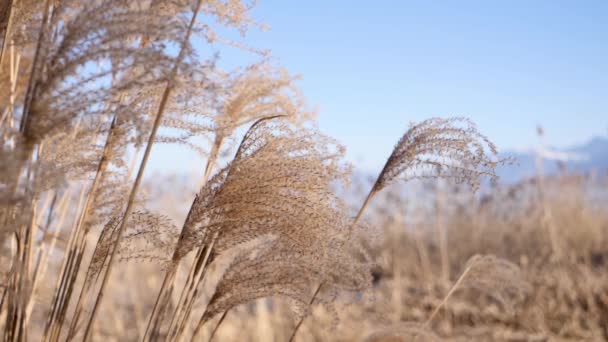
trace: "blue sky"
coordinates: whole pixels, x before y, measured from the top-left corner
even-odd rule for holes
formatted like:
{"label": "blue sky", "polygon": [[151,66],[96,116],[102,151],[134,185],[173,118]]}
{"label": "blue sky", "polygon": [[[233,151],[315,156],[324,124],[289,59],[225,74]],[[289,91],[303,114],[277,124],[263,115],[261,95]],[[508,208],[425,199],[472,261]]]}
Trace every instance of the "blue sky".
{"label": "blue sky", "polygon": [[[269,49],[281,65],[304,78],[299,84],[311,105],[318,108],[320,128],[344,143],[349,151],[349,159],[366,169],[378,169],[410,121],[418,121],[433,116],[467,116],[502,149],[525,149],[536,144],[535,126],[540,123],[545,129],[547,143],[560,147],[583,142],[595,135],[608,135],[608,1],[326,1],[317,0],[299,1],[261,0],[253,14],[256,19],[270,26],[270,32],[250,31],[245,41],[251,46]],[[244,60],[236,51],[228,49],[221,54],[227,63]]]}

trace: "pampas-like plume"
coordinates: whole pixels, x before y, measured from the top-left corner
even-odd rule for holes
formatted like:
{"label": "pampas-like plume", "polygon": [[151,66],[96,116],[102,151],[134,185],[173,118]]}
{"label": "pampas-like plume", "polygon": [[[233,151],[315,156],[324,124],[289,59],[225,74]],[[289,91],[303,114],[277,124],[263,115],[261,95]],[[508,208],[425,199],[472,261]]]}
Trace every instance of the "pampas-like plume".
{"label": "pampas-like plume", "polygon": [[134,203],[136,198],[138,189],[141,182],[148,159],[169,98],[175,85],[174,80],[180,70],[182,63],[187,56],[190,38],[201,7],[202,1],[198,0],[193,11],[186,30],[183,32],[184,36],[180,37],[179,52],[176,58],[160,100],[149,137],[146,146],[141,163],[127,201],[125,210],[119,226],[116,231],[118,244],[117,242],[109,253],[108,266],[106,271],[102,279],[101,287],[94,304],[91,316],[87,324],[84,335],[84,339],[87,340],[91,332],[91,328],[95,318],[112,270],[113,262],[119,244],[124,232]]}
{"label": "pampas-like plume", "polygon": [[[242,260],[236,259],[221,278],[200,322],[199,327],[220,312],[226,311],[238,305],[247,303],[259,298],[275,296],[282,296],[290,300],[292,310],[298,319],[307,314],[310,296],[311,285],[320,282],[325,282],[327,288],[336,291],[350,291],[354,292],[366,289],[371,284],[370,264],[353,258],[347,247],[353,247],[335,237],[325,236],[318,236],[322,242],[318,242],[314,245],[320,248],[319,254],[310,253],[306,254],[295,252],[290,248],[283,245],[278,241],[270,248],[256,257]],[[326,232],[345,238],[345,231],[338,228],[338,232]]]}
{"label": "pampas-like plume", "polygon": [[460,288],[471,288],[486,294],[498,301],[508,310],[512,310],[517,303],[521,302],[531,290],[531,286],[525,279],[519,267],[515,264],[505,259],[500,258],[493,255],[475,255],[469,259],[465,267],[465,271],[463,279],[460,284]]}
{"label": "pampas-like plume", "polygon": [[[165,216],[161,215],[145,210],[139,210],[132,213],[117,251],[117,257],[119,261],[128,261],[133,260],[150,261],[161,265],[165,265],[169,263],[169,257],[177,237],[177,229],[170,219]],[[90,262],[90,269],[86,281],[88,286],[92,282],[92,278],[98,275],[113,245],[118,243],[117,239],[116,230],[120,222],[120,217],[111,218],[102,231],[100,239]]]}
{"label": "pampas-like plume", "polygon": [[[398,142],[364,201],[350,227],[356,227],[364,212],[376,194],[390,184],[400,179],[407,181],[415,179],[449,178],[459,183],[467,183],[477,190],[483,177],[488,177],[492,180],[496,179],[495,169],[498,163],[503,161],[496,159],[497,155],[496,147],[485,136],[478,132],[474,124],[466,118],[453,118],[449,119],[431,118],[417,124],[412,124],[408,130]],[[303,320],[302,318],[296,325],[289,342],[294,340]],[[325,284],[321,282],[309,304],[312,304]]]}
{"label": "pampas-like plume", "polygon": [[[300,258],[287,251],[278,252],[269,250],[253,259],[236,259],[221,278],[214,293],[209,302],[204,314],[201,319],[200,326],[218,314],[241,304],[247,303],[259,298],[275,296],[282,296],[291,300],[295,305],[291,308],[296,312],[304,313],[310,293],[311,276],[317,271],[309,265],[311,265],[310,259],[305,262]],[[277,248],[276,244],[271,248]]]}
{"label": "pampas-like plume", "polygon": [[501,303],[505,309],[510,310],[519,302],[525,298],[526,294],[531,291],[531,286],[525,279],[518,266],[504,259],[499,258],[493,255],[474,255],[468,261],[462,274],[439,305],[434,310],[426,321],[425,326],[429,325],[440,310],[457,290],[468,288],[473,288],[495,299]]}
{"label": "pampas-like plume", "polygon": [[[228,152],[223,147],[237,129],[260,119],[279,115],[288,117],[295,123],[300,123],[313,117],[313,113],[306,111],[303,97],[294,83],[297,79],[283,69],[270,66],[265,60],[242,70],[238,70],[227,74],[215,69],[209,72],[205,81],[184,82],[177,90],[171,101],[167,117],[163,121],[163,126],[174,129],[172,134],[160,137],[161,141],[183,144],[206,156],[208,160],[203,179],[208,180],[219,156]],[[210,151],[197,145],[192,139],[203,137],[211,144]]]}
{"label": "pampas-like plume", "polygon": [[[170,113],[188,113],[189,117],[182,115],[168,117],[164,124],[177,129],[179,136],[164,138],[201,150],[198,146],[192,144],[188,139],[193,136],[205,136],[211,144],[201,184],[207,183],[220,155],[229,149],[222,150],[225,143],[237,128],[254,121],[279,116],[289,117],[293,122],[299,123],[312,116],[303,109],[303,99],[293,84],[294,79],[286,71],[273,69],[265,63],[259,63],[243,71],[230,75],[219,74],[219,81],[215,81],[207,87],[196,87],[198,95],[192,98],[190,94],[178,94],[172,103]],[[166,291],[171,291],[175,269],[183,256],[183,247],[188,245],[188,225],[195,208],[200,206],[201,199],[197,196],[192,203],[190,213],[183,227],[173,258],[174,264],[166,274],[150,318],[146,335],[150,332],[151,325],[160,309],[161,313],[164,308],[158,306],[162,297],[167,296]],[[180,88],[181,91],[191,92],[191,88]]]}
{"label": "pampas-like plume", "polygon": [[221,103],[220,112],[215,117],[214,121],[216,128],[222,135],[227,136],[235,129],[248,122],[252,122],[258,119],[278,115],[283,115],[291,117],[300,121],[309,118],[312,114],[303,110],[304,104],[303,96],[293,82],[299,78],[291,76],[286,70],[272,67],[266,63],[262,62],[253,65],[240,72],[228,75],[227,90],[227,100]]}
{"label": "pampas-like plume", "polygon": [[[204,5],[187,1],[140,1],[106,0],[96,2],[90,6],[83,6],[79,1],[67,0],[57,4],[53,12],[52,25],[56,27],[52,40],[45,46],[45,70],[36,81],[36,92],[27,121],[59,109],[61,114],[53,116],[54,122],[35,120],[35,124],[44,126],[46,134],[53,134],[53,128],[66,124],[65,128],[70,129],[74,116],[89,121],[97,114],[108,114],[112,124],[109,131],[104,131],[105,144],[89,196],[96,201],[86,200],[87,205],[77,227],[79,232],[75,245],[70,248],[67,273],[78,273],[80,262],[71,256],[83,253],[85,238],[93,224],[105,222],[124,206],[124,199],[114,196],[107,198],[119,207],[105,211],[97,203],[114,170],[109,164],[119,169],[124,168],[124,156],[127,145],[142,145],[151,128],[153,142],[163,138],[156,139],[156,130],[162,125],[160,121],[171,90],[185,83],[204,80],[209,68],[201,66],[194,54],[189,38],[194,29],[197,8],[227,25],[240,26],[248,22],[248,7],[238,1],[229,4],[208,2]],[[62,281],[60,289],[73,288],[73,281]],[[67,307],[71,296],[61,296],[62,306]],[[35,141],[48,137],[32,135],[29,139]],[[177,57],[169,47],[180,46]],[[209,28],[203,25],[196,29],[202,34]],[[61,327],[60,322],[54,326],[58,338]],[[25,131],[36,133],[36,126],[31,126]],[[152,126],[151,117],[155,111],[157,119]],[[112,234],[104,236],[100,243],[112,238]],[[136,180],[136,188],[143,170],[139,171]],[[144,155],[145,161],[150,152],[148,147]],[[127,215],[125,219],[118,221],[120,225],[131,216]],[[133,200],[129,200],[126,207],[128,211]],[[105,249],[102,244],[98,249],[100,253]],[[113,226],[111,221],[104,224],[108,227]],[[80,297],[76,314],[80,312]],[[67,275],[65,279],[76,279]],[[91,268],[88,274],[95,274]],[[188,115],[183,112],[173,114]]]}
{"label": "pampas-like plume", "polygon": [[343,149],[332,140],[313,130],[298,129],[282,120],[259,122],[247,133],[233,161],[213,178],[200,192],[186,223],[187,233],[182,246],[178,246],[181,255],[185,255],[193,246],[214,244],[211,261],[219,254],[237,245],[266,234],[276,235],[275,246],[257,258],[234,262],[220,282],[201,323],[219,312],[260,297],[283,295],[294,300],[301,311],[305,311],[312,283],[325,282],[334,287],[355,291],[364,288],[371,282],[368,265],[357,261],[348,253],[353,246],[344,205],[331,188],[346,180],[349,171],[340,162]]}
{"label": "pampas-like plume", "polygon": [[202,242],[209,243],[214,233],[219,233],[214,252],[219,253],[245,241],[269,233],[278,234],[285,243],[297,250],[313,250],[318,234],[329,227],[344,227],[347,221],[343,214],[345,208],[340,199],[332,192],[331,187],[346,180],[349,170],[339,163],[344,149],[331,139],[311,130],[298,130],[288,123],[262,121],[248,132],[233,161],[221,171],[201,190],[185,225],[189,242],[178,247],[182,256]]}
{"label": "pampas-like plume", "polygon": [[496,159],[497,153],[496,147],[485,136],[478,132],[477,128],[469,119],[457,117],[448,119],[432,118],[417,124],[412,124],[406,133],[398,142],[377,180],[372,191],[377,192],[399,179],[405,181],[423,178],[444,178],[451,179],[459,183],[467,183],[474,189],[479,188],[481,177],[487,177],[492,180],[496,180],[495,168],[500,161]]}
{"label": "pampas-like plume", "polygon": [[[183,31],[181,21],[175,16],[155,12],[156,8],[135,5],[131,2],[112,0],[99,1],[84,7],[76,0],[66,0],[58,3],[53,12],[49,27],[55,27],[53,34],[46,32],[40,53],[40,62],[34,66],[33,83],[30,94],[31,103],[26,102],[22,119],[24,136],[29,143],[35,144],[45,137],[61,131],[70,130],[74,124],[73,120],[82,115],[97,115],[108,113],[107,109],[121,104],[115,102],[117,93],[161,83],[169,72],[173,58],[167,53],[165,45],[178,41]],[[143,35],[154,37],[154,43],[142,48],[137,40]],[[128,73],[129,77],[120,77]]]}

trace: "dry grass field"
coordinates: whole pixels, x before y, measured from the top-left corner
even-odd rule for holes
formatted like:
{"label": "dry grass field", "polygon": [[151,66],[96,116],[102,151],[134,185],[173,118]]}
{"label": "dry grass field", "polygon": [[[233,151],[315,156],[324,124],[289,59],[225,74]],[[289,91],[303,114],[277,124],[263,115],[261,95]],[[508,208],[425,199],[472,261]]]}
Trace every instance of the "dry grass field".
{"label": "dry grass field", "polygon": [[[537,176],[512,184],[501,183],[495,168],[518,161],[502,158],[491,141],[467,117],[433,118],[411,124],[396,143],[382,170],[367,182],[352,176],[357,167],[346,162],[344,145],[317,129],[315,115],[294,82],[298,79],[248,43],[221,37],[230,29],[243,34],[260,24],[250,17],[251,4],[235,0],[4,0],[0,6],[0,333],[4,341],[569,341],[608,341],[608,177],[604,172],[543,174],[540,158]],[[176,153],[187,150],[198,153],[205,162],[189,178],[160,176],[146,171],[154,146],[163,144]],[[222,70],[209,47],[218,45],[241,49],[260,61],[234,70]]]}

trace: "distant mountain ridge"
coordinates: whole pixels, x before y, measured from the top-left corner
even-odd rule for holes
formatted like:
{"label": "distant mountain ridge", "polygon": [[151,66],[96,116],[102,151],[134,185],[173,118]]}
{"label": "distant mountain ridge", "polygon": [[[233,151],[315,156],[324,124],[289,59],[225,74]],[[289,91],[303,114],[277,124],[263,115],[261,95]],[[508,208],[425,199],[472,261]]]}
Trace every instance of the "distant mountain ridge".
{"label": "distant mountain ridge", "polygon": [[585,143],[567,148],[559,149],[549,147],[545,148],[538,148],[525,152],[506,152],[501,155],[512,157],[517,161],[514,165],[508,165],[499,167],[497,172],[503,182],[510,183],[536,175],[536,161],[538,156],[542,156],[543,160],[543,167],[545,174],[552,174],[558,171],[561,163],[567,170],[578,172],[586,172],[595,170],[599,171],[608,170],[608,137],[595,137]]}

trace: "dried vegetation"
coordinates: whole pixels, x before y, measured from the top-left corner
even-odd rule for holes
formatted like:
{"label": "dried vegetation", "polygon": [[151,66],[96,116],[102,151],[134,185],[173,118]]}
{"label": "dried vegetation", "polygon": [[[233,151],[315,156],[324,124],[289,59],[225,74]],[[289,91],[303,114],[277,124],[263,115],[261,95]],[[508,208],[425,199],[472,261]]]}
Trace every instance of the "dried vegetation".
{"label": "dried vegetation", "polygon": [[[0,291],[0,330],[5,341],[140,340],[149,341],[210,340],[363,340],[367,341],[498,340],[600,340],[608,338],[607,215],[588,195],[603,179],[567,175],[510,186],[497,186],[495,168],[502,163],[493,144],[466,118],[432,118],[409,126],[354,213],[345,201],[352,167],[343,160],[344,147],[318,131],[293,76],[261,55],[262,62],[231,71],[221,70],[213,50],[227,44],[257,55],[261,53],[241,43],[227,40],[216,34],[232,28],[243,34],[257,23],[248,15],[253,5],[235,0],[220,1],[98,0],[87,3],[77,0],[45,1],[13,0],[0,4]],[[184,189],[160,189],[167,185],[157,176],[143,177],[154,144],[171,144],[173,148],[195,150],[206,163]],[[405,196],[397,180],[427,187],[414,199]],[[486,179],[494,182],[483,197],[474,195]],[[373,241],[373,227],[382,233]],[[570,188],[566,198],[556,194]]]}

